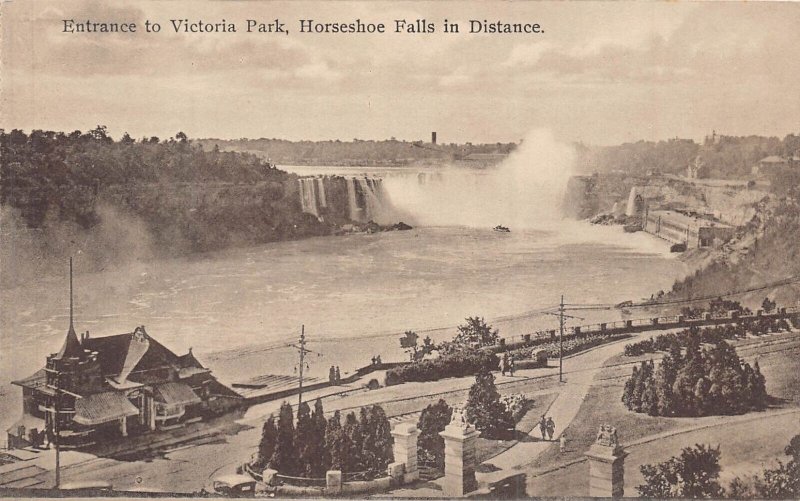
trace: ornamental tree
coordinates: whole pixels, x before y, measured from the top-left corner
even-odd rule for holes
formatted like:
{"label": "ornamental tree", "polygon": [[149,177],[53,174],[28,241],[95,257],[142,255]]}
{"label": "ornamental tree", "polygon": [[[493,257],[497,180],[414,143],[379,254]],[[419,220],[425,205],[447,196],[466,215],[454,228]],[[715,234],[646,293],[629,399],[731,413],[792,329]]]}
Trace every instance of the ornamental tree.
{"label": "ornamental tree", "polygon": [[436,467],[442,468],[444,465],[444,439],[439,434],[451,422],[453,409],[447,404],[445,400],[441,399],[436,403],[428,405],[421,413],[417,426],[420,431],[418,439],[418,455],[421,459],[433,462]]}
{"label": "ornamental tree", "polygon": [[498,437],[506,434],[508,430],[515,426],[510,412],[502,403],[494,382],[494,376],[491,372],[485,371],[476,375],[476,380],[469,391],[468,398],[465,408],[466,419],[488,438]]}
{"label": "ornamental tree", "polygon": [[272,467],[283,474],[292,475],[297,474],[297,452],[295,448],[294,439],[295,434],[294,425],[293,412],[290,404],[283,402],[280,409],[277,427],[277,437],[276,446],[272,458],[270,462]]}

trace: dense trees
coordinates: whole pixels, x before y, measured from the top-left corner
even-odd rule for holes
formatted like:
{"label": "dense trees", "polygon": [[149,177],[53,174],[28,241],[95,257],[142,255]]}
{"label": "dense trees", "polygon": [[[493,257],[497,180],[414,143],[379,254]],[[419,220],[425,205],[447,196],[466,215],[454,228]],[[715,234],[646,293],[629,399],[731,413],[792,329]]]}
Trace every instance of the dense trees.
{"label": "dense trees", "polygon": [[421,413],[417,426],[420,431],[418,438],[418,456],[422,462],[441,468],[444,468],[444,440],[439,434],[451,422],[453,409],[441,398],[437,403],[428,405]]}
{"label": "dense trees", "polygon": [[391,430],[389,421],[383,409],[378,405],[360,408],[359,417],[353,412],[346,415],[343,424],[338,410],[326,421],[321,400],[317,399],[312,413],[308,404],[304,402],[298,407],[296,427],[293,417],[292,407],[286,401],[281,406],[277,423],[271,415],[264,425],[258,450],[250,464],[251,468],[257,471],[267,468],[276,469],[281,475],[323,478],[327,470],[336,469],[350,473],[359,472],[366,476],[374,476],[384,473],[393,456]]}
{"label": "dense trees", "polygon": [[692,140],[676,138],[664,141],[641,141],[612,146],[596,147],[577,145],[578,163],[586,171],[608,172],[617,170],[630,174],[644,174],[651,171],[675,174],[681,174],[685,172],[688,165],[696,160],[700,166],[700,176],[710,178],[730,178],[745,177],[749,175],[753,166],[764,157],[772,155],[789,155],[798,151],[798,136],[789,133],[783,140],[776,137],[750,136],[709,136],[701,145]]}
{"label": "dense trees", "polygon": [[474,425],[487,438],[496,438],[506,436],[509,430],[514,428],[514,423],[511,413],[502,402],[494,382],[494,374],[485,371],[477,374],[475,382],[469,390],[467,402],[464,410],[467,421]]}
{"label": "dense trees", "polygon": [[640,496],[653,499],[676,498],[720,498],[724,492],[718,480],[720,471],[719,461],[720,457],[720,448],[713,448],[698,444],[694,447],[684,448],[679,457],[673,457],[666,461],[655,465],[646,464],[639,467],[646,483],[637,487]]}
{"label": "dense trees", "polygon": [[680,455],[656,465],[647,464],[640,467],[645,483],[637,487],[640,496],[651,498],[721,498],[744,499],[797,499],[800,495],[800,435],[795,435],[783,451],[791,458],[786,464],[779,460],[777,467],[765,468],[761,473],[747,477],[735,477],[729,484],[727,489],[723,489],[719,482],[720,467],[719,462],[721,455],[720,449],[698,444],[693,447],[683,449]]}
{"label": "dense trees", "polygon": [[698,337],[691,337],[683,354],[679,345],[672,345],[656,370],[653,361],[642,361],[639,367],[634,367],[630,378],[626,381],[622,397],[623,402],[629,410],[648,414],[652,416],[701,416],[715,414],[737,414],[766,407],[768,398],[764,379],[757,362],[752,367],[740,359],[732,346],[722,340],[711,348],[701,349]]}
{"label": "dense trees", "polygon": [[422,141],[402,141],[393,139],[380,141],[355,139],[351,141],[330,140],[326,141],[292,141],[277,139],[260,138],[256,139],[223,140],[211,139],[198,141],[207,151],[217,147],[230,150],[243,151],[256,151],[278,163],[297,165],[382,165],[441,164],[475,153],[509,153],[515,149],[517,145],[513,143],[463,144],[438,144],[434,147],[418,147],[423,145]]}
{"label": "dense trees", "polygon": [[762,318],[734,324],[700,328],[694,327],[675,333],[660,334],[654,337],[626,345],[623,352],[627,356],[638,356],[649,353],[654,353],[660,351],[669,351],[676,347],[684,348],[695,338],[701,343],[715,344],[725,340],[732,340],[743,338],[749,334],[757,336],[772,332],[786,331],[790,329],[790,323],[786,319]]}
{"label": "dense trees", "polygon": [[136,142],[128,135],[115,142],[101,126],[89,132],[76,131],[69,134],[38,130],[27,134],[20,130],[0,131],[0,201],[7,245],[0,249],[0,259],[10,258],[9,249],[14,249],[14,260],[19,266],[0,276],[2,284],[15,285],[62,268],[64,257],[83,251],[85,265],[98,269],[130,259],[146,259],[156,255],[174,256],[229,247],[328,234],[333,231],[333,220],[324,223],[301,211],[296,176],[281,171],[252,155],[230,152],[204,151],[180,133],[177,140],[161,141],[156,138]]}
{"label": "dense trees", "polygon": [[257,470],[263,470],[272,458],[275,450],[275,446],[277,442],[277,430],[274,418],[271,414],[262,427],[262,435],[256,455],[255,459],[251,462],[251,466]]}

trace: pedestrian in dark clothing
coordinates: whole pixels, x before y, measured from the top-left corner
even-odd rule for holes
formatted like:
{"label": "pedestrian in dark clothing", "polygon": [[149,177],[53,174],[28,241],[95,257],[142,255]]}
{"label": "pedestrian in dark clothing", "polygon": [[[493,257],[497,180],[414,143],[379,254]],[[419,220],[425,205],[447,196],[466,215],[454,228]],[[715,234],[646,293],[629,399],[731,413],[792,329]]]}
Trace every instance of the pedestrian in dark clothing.
{"label": "pedestrian in dark clothing", "polygon": [[506,371],[509,366],[509,360],[508,353],[504,353],[500,364],[502,376],[506,374]]}
{"label": "pedestrian in dark clothing", "polygon": [[544,415],[542,415],[539,425],[540,431],[542,436],[542,440],[546,440],[548,438],[546,437],[547,431],[547,423],[546,419]]}
{"label": "pedestrian in dark clothing", "polygon": [[509,366],[510,374],[513,378],[514,375],[515,365],[515,363],[513,355],[509,358]]}
{"label": "pedestrian in dark clothing", "polygon": [[329,370],[329,381],[331,384],[335,384],[336,382],[335,377],[336,379],[336,375],[334,366],[331,366]]}
{"label": "pedestrian in dark clothing", "polygon": [[551,439],[552,441],[555,430],[555,425],[554,420],[550,416],[547,420],[546,427],[548,436],[550,441]]}
{"label": "pedestrian in dark clothing", "polygon": [[336,366],[335,369],[335,384],[340,384],[341,379],[340,370],[338,366]]}

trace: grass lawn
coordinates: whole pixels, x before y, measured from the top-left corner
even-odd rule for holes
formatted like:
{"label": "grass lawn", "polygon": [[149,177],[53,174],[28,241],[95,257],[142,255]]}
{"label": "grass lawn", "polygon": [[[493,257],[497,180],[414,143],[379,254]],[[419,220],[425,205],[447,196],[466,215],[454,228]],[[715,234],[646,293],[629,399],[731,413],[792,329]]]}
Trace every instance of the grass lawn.
{"label": "grass lawn", "polygon": [[557,392],[545,395],[537,395],[533,404],[527,412],[516,425],[516,430],[514,438],[510,440],[495,440],[480,438],[477,439],[476,448],[477,463],[479,464],[505,451],[517,443],[531,432],[538,424],[540,416],[545,413],[557,396]]}
{"label": "grass lawn", "polygon": [[[529,472],[528,494],[535,496],[588,496],[588,462],[583,462],[537,475],[537,471],[543,471],[584,457],[584,453],[594,441],[600,424],[606,423],[617,427],[620,440],[623,445],[663,432],[672,432],[701,425],[723,424],[736,417],[716,416],[689,418],[653,417],[628,411],[620,401],[625,378],[612,377],[630,373],[630,368],[607,367],[597,376],[598,384],[590,390],[575,419],[566,431],[568,439],[568,452],[561,454],[556,443],[524,468]],[[792,436],[800,433],[797,413],[786,416],[769,416],[743,423],[734,423],[675,435],[637,446],[628,447],[630,455],[626,462],[626,496],[636,495],[635,487],[641,480],[638,467],[643,464],[663,461],[680,453],[681,448],[700,443],[721,444],[722,454],[723,476],[726,481],[734,473],[739,474],[754,473],[770,463],[772,459],[781,457],[783,448]],[[797,347],[787,346],[785,350],[775,352],[775,346],[748,349],[746,359],[757,358],[767,381],[767,389],[771,396],[784,400],[783,408],[797,407],[800,403],[800,359]],[[632,360],[626,357],[613,357],[606,365]],[[751,413],[752,417],[759,418],[759,413]]]}

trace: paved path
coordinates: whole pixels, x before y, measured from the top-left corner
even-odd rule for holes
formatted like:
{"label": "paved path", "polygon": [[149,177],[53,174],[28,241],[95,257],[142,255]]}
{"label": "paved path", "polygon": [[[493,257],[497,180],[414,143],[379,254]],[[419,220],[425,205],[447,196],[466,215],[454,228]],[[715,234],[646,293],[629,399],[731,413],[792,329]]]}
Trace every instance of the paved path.
{"label": "paved path", "polygon": [[[602,369],[605,361],[620,352],[624,344],[631,342],[630,338],[599,347],[565,360],[565,369],[581,370],[567,374],[558,396],[551,405],[547,413],[555,421],[556,429],[553,440],[557,442],[563,431],[575,418],[590,388],[595,377]],[[509,475],[508,471],[519,465],[529,463],[553,443],[542,440],[539,428],[537,425],[528,435],[529,439],[524,439],[502,453],[483,463],[486,467],[500,470],[487,473],[476,473],[479,483],[488,483]]]}

